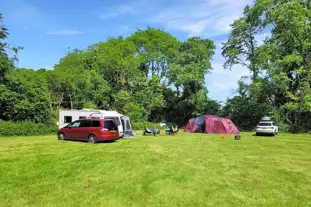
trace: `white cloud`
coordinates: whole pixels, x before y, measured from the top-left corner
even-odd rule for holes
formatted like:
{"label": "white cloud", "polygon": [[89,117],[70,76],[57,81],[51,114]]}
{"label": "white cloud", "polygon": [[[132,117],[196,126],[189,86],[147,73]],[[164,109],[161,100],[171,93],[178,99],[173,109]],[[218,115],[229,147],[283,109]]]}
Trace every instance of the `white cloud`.
{"label": "white cloud", "polygon": [[100,15],[100,19],[107,20],[105,19],[110,19],[121,15],[130,14],[134,14],[134,10],[135,11],[133,7],[128,5],[119,5],[115,7],[107,10],[106,11],[101,13]]}
{"label": "white cloud", "polygon": [[[209,91],[209,97],[216,100],[224,101],[228,98],[230,98],[234,96],[235,89],[237,89],[238,85],[238,81],[242,79],[240,78],[244,76],[249,76],[249,71],[247,68],[238,65],[233,67],[232,70],[226,69],[223,68],[222,64],[214,63],[216,64],[212,64],[213,69],[212,73],[206,76],[206,84]],[[250,82],[247,79],[246,82]]]}
{"label": "white cloud", "polygon": [[197,0],[196,2],[190,1],[187,3],[172,6],[165,9],[153,16],[150,15],[147,21],[155,23],[161,24],[170,29],[176,30],[183,31],[189,34],[189,36],[217,36],[227,34],[230,32],[230,24],[236,19],[241,16],[244,7],[248,4],[253,2],[250,0],[241,0],[237,1],[227,0],[207,0],[203,1]]}
{"label": "white cloud", "polygon": [[[231,70],[227,69],[224,69],[223,64],[225,60],[221,55],[222,50],[221,49],[221,42],[226,42],[222,40],[217,40],[219,41],[215,41],[216,48],[215,55],[213,59],[212,64],[213,69],[210,74],[206,75],[205,82],[206,80],[206,85],[209,91],[209,96],[213,99],[217,100],[224,101],[229,97],[233,97],[234,93],[238,86],[238,81],[244,76],[249,76],[250,74],[249,69],[240,65],[233,66]],[[249,79],[244,81],[249,82]]]}
{"label": "white cloud", "polygon": [[104,20],[112,18],[118,16],[119,14],[115,12],[111,12],[107,13],[104,13],[100,14],[100,19],[103,19]]}
{"label": "white cloud", "polygon": [[50,31],[46,32],[47,34],[52,35],[77,35],[82,34],[82,32],[77,30],[58,30],[56,31]]}
{"label": "white cloud", "polygon": [[224,69],[222,64],[220,64],[214,63],[216,64],[212,64],[213,69],[212,73],[208,79],[210,79],[211,83],[210,84],[214,89],[223,90],[231,89],[232,88],[236,88],[237,84],[237,83],[241,78],[243,76],[249,76],[249,74],[250,74],[248,69],[242,66],[234,66],[231,70],[227,69]]}

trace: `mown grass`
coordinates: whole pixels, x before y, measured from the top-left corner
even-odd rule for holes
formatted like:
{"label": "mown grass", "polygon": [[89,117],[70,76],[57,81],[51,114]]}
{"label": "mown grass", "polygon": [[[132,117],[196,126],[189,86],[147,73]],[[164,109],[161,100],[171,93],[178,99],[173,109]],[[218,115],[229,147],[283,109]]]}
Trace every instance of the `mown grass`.
{"label": "mown grass", "polygon": [[281,134],[276,137],[256,137],[249,133],[243,133],[240,141],[235,141],[231,135],[221,139],[221,135],[191,134],[181,133],[176,136],[143,137],[139,136],[133,139],[122,139],[112,143],[96,144],[68,141],[58,141],[55,136],[29,137],[18,137],[0,138],[0,206],[173,206],[300,206],[311,206],[311,135],[303,135]]}

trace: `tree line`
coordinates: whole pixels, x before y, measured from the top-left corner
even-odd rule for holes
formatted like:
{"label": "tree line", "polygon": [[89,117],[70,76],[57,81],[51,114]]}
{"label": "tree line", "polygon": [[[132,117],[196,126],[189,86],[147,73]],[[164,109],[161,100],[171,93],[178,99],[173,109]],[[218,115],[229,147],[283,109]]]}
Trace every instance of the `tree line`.
{"label": "tree line", "polygon": [[[183,126],[190,118],[209,113],[228,117],[234,121],[241,129],[250,130],[254,128],[261,117],[267,115],[273,118],[280,126],[284,130],[296,132],[310,131],[311,105],[311,90],[310,86],[311,76],[310,60],[311,48],[310,30],[311,6],[310,0],[256,0],[252,6],[246,6],[241,17],[232,23],[232,30],[228,39],[223,45],[222,54],[225,58],[224,68],[230,69],[234,65],[238,64],[248,68],[251,74],[249,78],[251,82],[246,82],[243,78],[239,81],[235,96],[227,100],[225,106],[221,106],[219,102],[209,99],[204,77],[207,73],[212,72],[211,61],[215,51],[215,46],[212,40],[193,37],[183,41],[178,40],[170,34],[162,30],[151,28],[137,31],[127,37],[112,37],[81,50],[75,49],[70,51],[55,65],[53,70],[15,68],[14,63],[14,57],[8,55],[8,47],[6,41],[8,31],[3,24],[1,15],[0,40],[0,120],[7,121],[29,121],[37,123],[55,123],[59,109],[76,109],[89,108],[111,110],[116,110],[129,116],[133,122],[158,122],[163,121],[170,122]],[[269,34],[260,45],[256,37],[264,33]],[[15,53],[21,48],[12,48]]]}
{"label": "tree line", "polygon": [[[196,37],[190,38],[183,42],[178,40],[167,32],[152,28],[148,28],[144,30],[138,30],[128,37],[109,38],[104,42],[99,42],[83,50],[75,49],[69,52],[55,65],[53,70],[16,68],[4,49],[6,44],[2,45],[1,62],[1,86],[0,105],[2,109],[0,113],[0,120],[11,121],[55,122],[59,109],[80,109],[87,108],[111,110],[116,110],[131,117],[133,123],[145,121],[156,122],[164,121],[176,123],[182,126],[188,118],[212,110],[216,111],[220,109],[219,103],[209,99],[205,85],[204,75],[211,70],[211,61],[215,48],[213,41]],[[2,27],[3,34],[2,41],[8,35],[7,30]]]}

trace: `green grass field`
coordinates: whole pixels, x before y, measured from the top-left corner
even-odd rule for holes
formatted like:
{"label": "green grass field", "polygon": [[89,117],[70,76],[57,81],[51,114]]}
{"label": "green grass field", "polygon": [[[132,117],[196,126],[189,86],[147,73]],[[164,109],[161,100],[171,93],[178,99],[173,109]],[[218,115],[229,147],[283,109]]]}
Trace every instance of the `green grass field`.
{"label": "green grass field", "polygon": [[0,138],[0,206],[127,206],[254,206],[311,206],[311,135],[301,135],[281,134],[276,137],[256,137],[248,133],[243,133],[240,141],[235,141],[232,135],[221,139],[221,135],[193,134],[180,133],[176,136],[143,137],[139,136],[133,139],[122,139],[112,143],[95,144],[69,141],[58,141],[55,136],[29,137],[18,137]]}

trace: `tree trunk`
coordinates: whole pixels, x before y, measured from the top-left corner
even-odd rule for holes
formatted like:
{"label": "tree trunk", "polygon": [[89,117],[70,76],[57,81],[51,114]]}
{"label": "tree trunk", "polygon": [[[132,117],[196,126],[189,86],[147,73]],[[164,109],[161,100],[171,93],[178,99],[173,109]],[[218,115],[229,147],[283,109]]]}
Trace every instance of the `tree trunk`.
{"label": "tree trunk", "polygon": [[72,110],[73,108],[73,103],[71,94],[70,93],[68,94],[70,99],[70,104]]}

